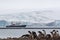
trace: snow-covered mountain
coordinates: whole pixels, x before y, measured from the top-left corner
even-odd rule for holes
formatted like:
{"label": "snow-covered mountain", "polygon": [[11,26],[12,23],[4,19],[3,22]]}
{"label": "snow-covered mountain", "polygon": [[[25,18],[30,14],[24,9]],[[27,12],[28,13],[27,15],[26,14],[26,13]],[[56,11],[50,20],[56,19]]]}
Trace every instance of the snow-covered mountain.
{"label": "snow-covered mountain", "polygon": [[43,16],[41,12],[39,11],[32,11],[30,12],[26,12],[14,13],[10,14],[0,15],[0,20],[3,19],[3,20],[12,21],[22,21],[26,22],[39,23],[48,23],[54,21],[54,20],[48,18]]}
{"label": "snow-covered mountain", "polygon": [[[48,26],[49,25],[50,26],[52,22],[54,25],[55,20],[49,18],[44,16],[42,12],[40,11],[28,11],[26,12],[19,12],[8,14],[10,13],[6,14],[0,15],[0,20],[4,20],[10,23],[11,22],[21,22],[22,24],[31,25],[39,25],[39,26],[43,25],[47,25]],[[46,11],[46,14],[48,12],[49,13],[52,11]],[[44,10],[44,12],[45,12],[45,11]],[[7,24],[8,24],[8,23],[7,22]]]}

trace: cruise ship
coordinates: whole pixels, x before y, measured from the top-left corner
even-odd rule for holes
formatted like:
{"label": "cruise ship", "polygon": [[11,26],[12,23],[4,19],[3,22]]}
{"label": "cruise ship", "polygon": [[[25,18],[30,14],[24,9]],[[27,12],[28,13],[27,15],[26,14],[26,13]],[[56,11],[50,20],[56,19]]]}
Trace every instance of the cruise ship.
{"label": "cruise ship", "polygon": [[6,28],[17,28],[26,27],[26,25],[24,24],[19,23],[21,22],[11,22],[10,25],[6,25]]}
{"label": "cruise ship", "polygon": [[15,27],[26,27],[26,25],[20,25],[12,24],[5,27],[11,28],[12,26],[12,28]]}
{"label": "cruise ship", "polygon": [[2,29],[6,28],[4,29],[9,28],[24,28],[28,25],[24,24],[20,23],[22,22],[8,22],[4,20],[0,20],[0,29]]}

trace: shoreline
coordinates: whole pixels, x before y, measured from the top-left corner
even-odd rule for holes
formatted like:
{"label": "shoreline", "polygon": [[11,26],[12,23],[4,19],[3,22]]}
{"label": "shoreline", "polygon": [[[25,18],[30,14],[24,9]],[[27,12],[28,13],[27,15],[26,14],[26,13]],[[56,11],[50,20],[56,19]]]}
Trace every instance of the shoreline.
{"label": "shoreline", "polygon": [[0,28],[1,29],[60,29],[60,28]]}

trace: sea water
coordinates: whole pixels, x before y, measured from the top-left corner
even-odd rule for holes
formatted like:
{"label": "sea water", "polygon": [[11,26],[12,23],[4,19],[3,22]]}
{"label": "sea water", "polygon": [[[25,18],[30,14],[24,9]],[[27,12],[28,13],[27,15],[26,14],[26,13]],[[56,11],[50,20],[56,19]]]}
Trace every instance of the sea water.
{"label": "sea water", "polygon": [[[0,29],[0,38],[4,38],[11,37],[19,37],[25,34],[28,34],[28,31],[35,31],[38,35],[38,31],[42,31],[43,29],[4,29]],[[51,34],[50,33],[53,29],[44,29],[46,32],[47,34]],[[59,30],[60,30],[60,29],[56,29],[54,29],[59,31],[59,34],[60,32]]]}

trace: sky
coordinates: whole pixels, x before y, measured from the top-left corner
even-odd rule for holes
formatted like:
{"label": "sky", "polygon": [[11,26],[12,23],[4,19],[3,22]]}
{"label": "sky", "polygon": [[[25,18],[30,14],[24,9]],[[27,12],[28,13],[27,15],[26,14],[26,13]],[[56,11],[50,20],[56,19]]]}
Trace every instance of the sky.
{"label": "sky", "polygon": [[[44,10],[42,11],[43,15],[49,18],[56,19],[56,20],[60,20],[60,0],[0,0],[0,16],[1,14],[11,14],[16,12],[16,13],[19,12],[19,10],[21,11],[21,10],[25,10],[25,11],[30,9],[30,10],[40,10],[41,11],[41,10]],[[46,11],[46,10],[51,10],[52,12],[48,13],[48,12],[43,12],[43,11]],[[25,10],[25,9],[27,9]]]}

